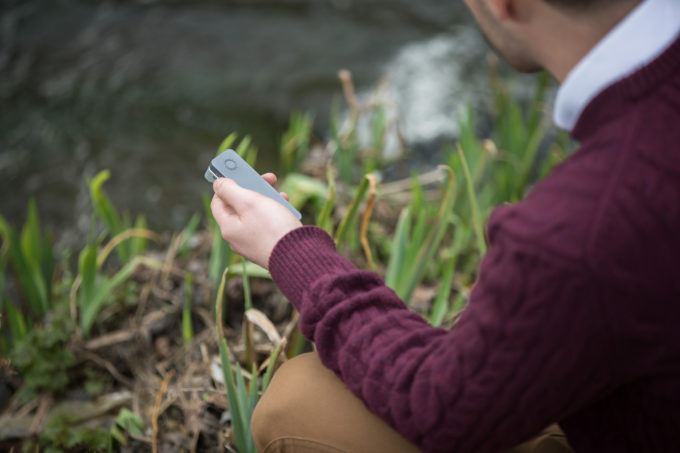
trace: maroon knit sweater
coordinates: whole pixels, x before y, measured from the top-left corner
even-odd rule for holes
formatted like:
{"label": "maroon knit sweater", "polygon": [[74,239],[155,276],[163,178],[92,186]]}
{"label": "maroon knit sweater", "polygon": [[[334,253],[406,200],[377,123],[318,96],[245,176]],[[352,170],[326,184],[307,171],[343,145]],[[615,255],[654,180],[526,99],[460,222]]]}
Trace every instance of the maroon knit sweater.
{"label": "maroon knit sweater", "polygon": [[488,223],[489,250],[482,262],[478,281],[459,322],[452,331],[431,327],[422,317],[408,309],[375,273],[358,270],[335,252],[333,240],[317,227],[302,227],[289,233],[276,245],[269,262],[272,278],[301,313],[300,324],[303,334],[315,343],[321,358],[371,410],[423,450],[433,452],[498,452],[530,438],[552,423],[559,422],[576,452],[680,452],[680,39],[653,62],[603,91],[586,107],[573,133],[582,147],[541,182],[521,203],[495,208]]}

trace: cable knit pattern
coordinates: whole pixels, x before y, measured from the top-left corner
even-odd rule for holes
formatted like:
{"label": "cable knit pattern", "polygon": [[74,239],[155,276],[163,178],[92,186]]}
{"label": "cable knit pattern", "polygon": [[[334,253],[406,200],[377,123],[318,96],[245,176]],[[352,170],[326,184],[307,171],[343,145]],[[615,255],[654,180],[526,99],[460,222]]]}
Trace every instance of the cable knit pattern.
{"label": "cable knit pattern", "polygon": [[276,246],[268,262],[273,279],[301,313],[300,324],[303,334],[315,342],[321,359],[374,412],[426,452],[499,452],[530,438],[551,423],[560,422],[576,452],[680,452],[680,39],[654,62],[604,91],[586,108],[573,132],[582,148],[553,171],[521,203],[499,207],[492,214],[488,226],[489,250],[482,263],[478,282],[457,327],[452,331],[431,327],[423,318],[408,309],[375,273],[358,270],[336,253],[332,239],[318,227],[302,227],[288,234]]}

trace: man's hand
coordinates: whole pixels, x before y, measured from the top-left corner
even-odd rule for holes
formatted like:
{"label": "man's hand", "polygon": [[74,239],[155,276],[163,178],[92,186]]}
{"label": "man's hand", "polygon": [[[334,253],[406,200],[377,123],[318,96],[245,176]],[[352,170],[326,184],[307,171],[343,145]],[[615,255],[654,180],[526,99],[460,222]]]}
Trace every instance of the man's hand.
{"label": "man's hand", "polygon": [[[301,222],[284,206],[277,202],[256,192],[242,188],[235,182],[227,178],[218,178],[213,185],[215,193],[211,203],[211,208],[213,215],[219,226],[223,237],[235,252],[267,269],[269,257],[275,245],[285,234],[298,227],[302,226]],[[268,182],[274,186],[277,177],[270,172],[261,176]],[[289,197],[283,193],[284,199]]]}

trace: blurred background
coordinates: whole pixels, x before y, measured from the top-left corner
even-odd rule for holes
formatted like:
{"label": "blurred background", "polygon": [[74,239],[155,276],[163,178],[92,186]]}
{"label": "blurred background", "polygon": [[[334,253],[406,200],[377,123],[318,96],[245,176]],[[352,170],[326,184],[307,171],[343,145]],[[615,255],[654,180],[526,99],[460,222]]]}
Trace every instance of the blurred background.
{"label": "blurred background", "polygon": [[452,328],[466,304],[486,247],[483,223],[495,205],[517,201],[570,150],[571,142],[551,128],[550,101],[554,88],[547,73],[519,77],[496,60],[460,0],[0,0],[0,393],[0,450],[101,451],[166,451],[255,451],[247,421],[273,370],[285,359],[310,349],[297,327],[297,315],[265,271],[233,254],[207,208],[211,187],[202,176],[219,147],[232,145],[261,172],[277,171],[304,220],[331,233],[339,251],[360,269],[374,269],[406,304],[434,326]]}
{"label": "blurred background", "polygon": [[184,226],[192,213],[200,210],[200,193],[210,190],[202,175],[221,140],[232,131],[251,135],[259,148],[258,170],[276,170],[279,143],[292,111],[311,112],[315,118],[314,133],[321,140],[327,138],[329,110],[334,98],[345,109],[336,72],[344,67],[352,72],[359,93],[368,93],[385,76],[390,95],[400,105],[402,130],[415,151],[415,164],[436,165],[440,141],[457,137],[457,117],[466,103],[483,112],[488,89],[486,57],[488,49],[462,2],[433,0],[3,0],[0,27],[0,213],[16,225],[24,220],[27,198],[35,196],[43,223],[59,231],[58,242],[71,245],[88,229],[91,209],[86,180],[105,167],[113,171],[107,190],[115,204],[136,214],[144,211],[151,227],[162,230]]}

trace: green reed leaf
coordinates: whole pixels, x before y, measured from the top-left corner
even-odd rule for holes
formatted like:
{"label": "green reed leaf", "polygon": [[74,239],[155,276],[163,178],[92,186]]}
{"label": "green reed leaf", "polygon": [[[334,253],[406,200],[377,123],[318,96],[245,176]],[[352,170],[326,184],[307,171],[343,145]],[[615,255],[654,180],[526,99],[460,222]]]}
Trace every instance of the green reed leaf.
{"label": "green reed leaf", "polygon": [[329,164],[327,168],[328,194],[326,200],[319,213],[316,224],[321,228],[323,228],[329,235],[332,234],[333,228],[332,212],[334,208],[336,192],[335,182],[335,178],[332,167]]}
{"label": "green reed leaf", "polygon": [[336,246],[339,247],[343,244],[346,238],[349,228],[355,224],[359,207],[361,203],[364,199],[368,191],[369,183],[369,178],[364,177],[356,191],[347,213],[340,223],[336,231],[335,238]]}

